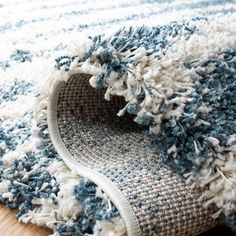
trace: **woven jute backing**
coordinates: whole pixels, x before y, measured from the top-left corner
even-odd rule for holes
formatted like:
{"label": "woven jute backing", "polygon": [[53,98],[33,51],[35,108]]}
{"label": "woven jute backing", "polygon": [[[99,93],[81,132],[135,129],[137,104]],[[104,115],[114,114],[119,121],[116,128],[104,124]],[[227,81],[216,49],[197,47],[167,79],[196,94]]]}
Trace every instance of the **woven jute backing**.
{"label": "woven jute backing", "polygon": [[[110,188],[114,187],[119,190],[127,203],[127,207],[123,210],[128,214],[131,210],[138,225],[139,231],[138,235],[157,235],[164,236],[177,235],[181,236],[190,235],[196,235],[216,225],[218,223],[210,216],[214,209],[204,209],[198,199],[200,193],[199,189],[192,190],[180,177],[167,167],[161,166],[158,158],[158,154],[151,151],[148,147],[144,129],[135,124],[132,116],[118,117],[117,113],[125,104],[123,99],[119,97],[114,97],[109,101],[104,101],[104,91],[100,89],[94,89],[89,84],[90,75],[80,74],[71,77],[67,82],[63,82],[58,91],[52,91],[50,99],[56,99],[56,105],[54,108],[56,116],[55,120],[60,138],[68,152],[80,165],[92,170],[103,175],[111,184]],[[115,205],[119,205],[119,199],[117,195],[117,199],[113,197],[113,201]],[[65,156],[61,158],[71,158]]]}

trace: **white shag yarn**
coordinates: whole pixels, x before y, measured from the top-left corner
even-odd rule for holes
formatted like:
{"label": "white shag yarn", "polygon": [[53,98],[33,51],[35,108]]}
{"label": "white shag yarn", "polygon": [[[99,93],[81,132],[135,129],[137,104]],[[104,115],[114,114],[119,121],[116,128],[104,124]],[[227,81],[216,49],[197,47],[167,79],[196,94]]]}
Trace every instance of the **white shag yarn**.
{"label": "white shag yarn", "polygon": [[[49,199],[40,198],[34,198],[32,201],[33,204],[38,205],[34,210],[28,212],[22,216],[21,216],[19,220],[25,223],[29,222],[35,223],[41,225],[46,225],[50,228],[54,228],[54,224],[55,222],[72,220],[77,218],[81,214],[82,210],[82,206],[75,197],[73,193],[75,184],[78,184],[80,177],[67,168],[63,162],[58,160],[54,160],[47,168],[50,174],[55,177],[56,181],[52,180],[53,181],[52,186],[56,183],[60,184],[61,188],[57,195],[53,194]],[[57,204],[52,201],[52,198],[56,200]],[[46,185],[41,187],[46,189]]]}
{"label": "white shag yarn", "polygon": [[94,232],[93,236],[125,236],[127,235],[126,228],[124,223],[120,217],[116,217],[118,218],[111,219],[110,221],[97,221],[95,226],[94,228]]}

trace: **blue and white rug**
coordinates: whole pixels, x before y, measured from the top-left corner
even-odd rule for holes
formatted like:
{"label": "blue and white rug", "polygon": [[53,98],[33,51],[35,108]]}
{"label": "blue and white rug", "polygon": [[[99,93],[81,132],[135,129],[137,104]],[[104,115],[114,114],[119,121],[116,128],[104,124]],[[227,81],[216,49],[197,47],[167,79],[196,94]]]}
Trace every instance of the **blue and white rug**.
{"label": "blue and white rug", "polygon": [[[60,72],[58,76],[66,81],[73,71],[78,70],[76,58],[80,57],[81,61],[79,73],[89,72],[93,75],[90,82],[93,87],[107,87],[106,100],[112,95],[124,96],[128,104],[119,114],[130,113],[135,115],[137,123],[150,126],[149,135],[151,148],[161,153],[162,162],[170,166],[194,186],[205,188],[201,198],[205,207],[214,205],[217,209],[212,217],[223,217],[227,225],[236,229],[236,93],[236,0],[189,1],[185,0],[153,1],[148,0],[122,1],[26,1],[0,1],[0,168],[0,201],[12,208],[18,208],[17,218],[24,223],[30,222],[53,229],[55,235],[126,235],[126,227],[114,206],[102,190],[69,169],[55,151],[49,137],[44,113],[46,104],[40,102],[50,84],[54,68]],[[158,94],[149,90],[155,78],[159,78]],[[101,37],[95,37],[102,34],[113,36],[103,44]],[[121,49],[127,53],[117,57],[113,50]],[[140,85],[135,78],[142,78],[144,82]],[[122,78],[122,83],[115,83],[118,76]],[[134,67],[127,66],[131,59]],[[60,57],[69,53],[73,57]],[[142,38],[136,38],[135,34],[141,34]],[[126,77],[127,67],[130,77]],[[89,60],[93,55],[93,64]],[[142,94],[143,100],[137,100]],[[187,152],[186,158],[181,157]],[[118,42],[115,37],[122,40]],[[100,58],[96,60],[98,54]]]}

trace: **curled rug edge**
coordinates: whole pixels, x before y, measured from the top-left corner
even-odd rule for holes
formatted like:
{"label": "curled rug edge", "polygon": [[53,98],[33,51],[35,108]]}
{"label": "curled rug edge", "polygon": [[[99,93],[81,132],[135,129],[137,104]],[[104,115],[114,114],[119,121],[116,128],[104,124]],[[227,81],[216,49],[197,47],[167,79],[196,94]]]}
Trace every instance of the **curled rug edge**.
{"label": "curled rug edge", "polygon": [[[66,81],[72,76],[73,73],[68,76],[69,73],[62,72],[62,73],[65,73],[65,77],[62,79]],[[78,73],[78,70],[79,68],[76,68],[77,69],[76,75]],[[84,68],[82,68],[82,71],[84,71]],[[86,72],[88,69],[85,69]],[[68,69],[64,71],[68,71]],[[69,68],[69,72],[71,72]],[[54,108],[54,111],[55,111],[55,108]],[[49,124],[51,121],[49,121]],[[73,62],[73,60],[71,62]],[[91,82],[93,84],[93,82]],[[213,139],[212,141],[214,141]],[[130,232],[132,232],[132,230]],[[70,65],[69,65],[70,68]],[[96,71],[95,74],[96,74]],[[142,54],[142,52],[141,53]],[[117,203],[116,204],[117,205]],[[122,210],[121,211],[122,212]],[[75,70],[76,71],[76,70]],[[80,71],[81,72],[81,71]],[[63,76],[62,76],[63,77]],[[55,120],[54,120],[55,121]],[[60,147],[61,148],[61,147]],[[67,153],[68,154],[68,153]],[[70,164],[69,164],[70,165]],[[99,184],[98,185],[99,185]],[[209,203],[208,203],[209,204]],[[118,204],[119,205],[119,204]],[[119,208],[119,207],[118,208]],[[120,209],[119,209],[120,210]],[[136,227],[135,227],[136,228]]]}
{"label": "curled rug edge", "polygon": [[[57,118],[58,106],[58,98],[61,87],[68,83],[61,80],[54,80],[52,83],[48,99],[47,114],[47,118],[49,133],[53,144],[60,157],[65,161],[69,168],[83,178],[85,178],[94,183],[103,190],[115,206],[119,212],[121,217],[125,224],[128,236],[145,235],[157,235],[158,227],[151,229],[152,223],[146,221],[146,231],[140,228],[140,219],[137,218],[137,208],[135,213],[132,206],[130,203],[129,195],[134,195],[133,192],[129,192],[126,196],[119,190],[119,186],[113,182],[99,170],[93,169],[93,168],[90,162],[86,163],[82,159],[82,163],[76,155],[72,155],[62,140],[58,126]],[[167,188],[172,188],[174,184],[178,185],[173,192],[177,192],[179,187],[180,192],[180,196],[177,195],[171,198],[170,202],[168,202],[169,195],[164,193],[165,194],[164,199],[160,201],[162,205],[170,204],[170,208],[174,211],[176,206],[181,208],[182,213],[173,213],[173,216],[167,211],[167,217],[164,212],[164,218],[166,217],[174,222],[176,219],[177,226],[171,224],[166,226],[158,216],[151,215],[158,218],[156,223],[161,223],[159,235],[195,235],[203,232],[219,224],[219,221],[210,217],[215,212],[215,208],[204,209],[201,207],[202,203],[197,201],[202,191],[200,189],[192,190],[191,186],[184,183],[179,176],[168,170],[166,175],[160,176],[164,178],[168,177],[167,182]],[[149,186],[144,197],[145,200],[148,193],[153,194],[152,188],[155,192],[157,189]],[[187,228],[185,223],[177,221],[183,217],[187,222]],[[173,200],[176,196],[179,199],[174,203],[174,207],[171,205]],[[153,207],[157,206],[158,203],[158,199],[152,206]],[[171,180],[170,176],[175,175],[175,177]],[[189,213],[190,209],[192,210],[190,216]],[[170,181],[174,181],[174,183],[168,183]],[[111,168],[115,168],[114,167],[111,163]],[[153,163],[154,169],[156,163]],[[186,198],[182,196],[186,194]],[[106,162],[105,157],[103,162]],[[109,167],[109,161],[108,163],[108,169]],[[177,217],[174,219],[171,217]],[[146,169],[145,171],[150,171]]]}

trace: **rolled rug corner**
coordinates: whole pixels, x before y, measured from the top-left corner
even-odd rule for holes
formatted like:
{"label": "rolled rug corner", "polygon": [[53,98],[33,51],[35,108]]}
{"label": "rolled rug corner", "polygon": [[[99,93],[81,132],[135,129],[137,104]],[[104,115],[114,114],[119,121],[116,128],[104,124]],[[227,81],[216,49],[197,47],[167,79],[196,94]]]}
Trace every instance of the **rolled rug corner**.
{"label": "rolled rug corner", "polygon": [[138,27],[122,28],[110,36],[102,35],[91,37],[78,49],[78,54],[74,53],[62,56],[56,59],[56,67],[48,97],[47,118],[50,137],[59,155],[71,169],[101,188],[114,204],[125,224],[128,236],[149,235],[196,235],[221,223],[223,217],[231,227],[235,228],[236,200],[236,151],[235,146],[236,134],[235,130],[236,108],[235,104],[236,80],[236,13],[225,15],[216,15],[205,18],[197,18],[187,21],[175,22],[155,27]]}

